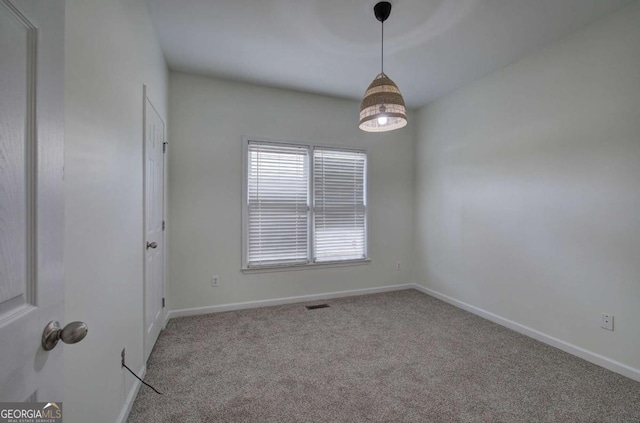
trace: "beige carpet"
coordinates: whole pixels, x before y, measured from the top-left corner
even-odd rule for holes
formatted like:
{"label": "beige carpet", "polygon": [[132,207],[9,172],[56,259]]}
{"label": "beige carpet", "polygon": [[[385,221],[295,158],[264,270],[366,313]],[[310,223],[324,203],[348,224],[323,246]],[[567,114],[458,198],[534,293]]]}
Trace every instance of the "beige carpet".
{"label": "beige carpet", "polygon": [[494,422],[640,422],[640,384],[466,312],[414,290],[329,300],[330,307],[311,311],[298,304],[222,313],[171,320],[162,334],[149,361],[146,380],[166,395],[160,396],[143,386],[133,407],[129,422]]}

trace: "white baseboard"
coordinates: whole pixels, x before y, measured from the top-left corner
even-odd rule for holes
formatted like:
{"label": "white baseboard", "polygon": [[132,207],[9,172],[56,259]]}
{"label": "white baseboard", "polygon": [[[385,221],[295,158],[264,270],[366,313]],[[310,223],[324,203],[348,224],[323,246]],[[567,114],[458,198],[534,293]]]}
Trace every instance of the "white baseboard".
{"label": "white baseboard", "polygon": [[[134,383],[118,417],[115,423],[126,423],[132,408],[134,402],[136,398],[142,384],[140,381],[128,373],[126,369],[123,368],[127,375],[134,379]],[[147,372],[146,366],[143,366],[138,375],[143,380]]]}
{"label": "white baseboard", "polygon": [[415,289],[462,309],[477,315],[498,324],[530,337],[590,362],[639,382],[640,382],[640,370],[629,366],[588,350],[569,343],[534,329],[461,301],[415,283]]}
{"label": "white baseboard", "polygon": [[294,303],[329,299],[334,298],[363,295],[394,291],[417,288],[415,284],[402,284],[371,288],[316,294],[282,298],[235,303],[193,308],[171,310],[167,315],[167,320],[172,318],[230,311],[280,305]]}

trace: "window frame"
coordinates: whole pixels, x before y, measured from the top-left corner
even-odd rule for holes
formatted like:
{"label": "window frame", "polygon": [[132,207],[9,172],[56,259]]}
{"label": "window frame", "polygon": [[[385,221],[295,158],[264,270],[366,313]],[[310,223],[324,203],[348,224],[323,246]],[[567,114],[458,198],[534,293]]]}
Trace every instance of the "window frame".
{"label": "window frame", "polygon": [[[371,232],[369,215],[370,211],[369,190],[370,185],[369,180],[370,156],[368,148],[358,148],[319,143],[313,143],[309,142],[242,136],[242,163],[241,220],[242,232],[241,271],[249,273],[269,272],[320,268],[349,266],[366,264],[371,262],[369,243]],[[308,149],[308,221],[307,225],[308,255],[306,263],[297,263],[258,265],[248,266],[248,229],[249,225],[248,212],[248,181],[249,161],[248,154],[250,142],[254,142],[277,145],[304,147]],[[364,196],[365,212],[365,229],[364,258],[358,259],[314,262],[314,243],[315,237],[314,228],[315,224],[314,211],[315,203],[313,195],[314,191],[314,151],[317,148],[361,153],[365,154]]]}

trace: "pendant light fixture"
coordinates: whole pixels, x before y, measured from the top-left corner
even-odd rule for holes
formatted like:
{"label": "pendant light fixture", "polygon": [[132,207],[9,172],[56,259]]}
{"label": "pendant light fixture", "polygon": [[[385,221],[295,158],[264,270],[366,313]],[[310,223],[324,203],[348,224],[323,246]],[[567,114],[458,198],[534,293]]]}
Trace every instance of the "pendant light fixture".
{"label": "pendant light fixture", "polygon": [[384,1],[377,3],[374,7],[374,13],[377,20],[381,22],[382,26],[381,59],[381,71],[369,86],[366,91],[361,104],[359,129],[369,132],[381,132],[394,130],[406,126],[407,122],[406,110],[404,100],[397,86],[384,72],[384,23],[390,15],[391,9],[391,3]]}

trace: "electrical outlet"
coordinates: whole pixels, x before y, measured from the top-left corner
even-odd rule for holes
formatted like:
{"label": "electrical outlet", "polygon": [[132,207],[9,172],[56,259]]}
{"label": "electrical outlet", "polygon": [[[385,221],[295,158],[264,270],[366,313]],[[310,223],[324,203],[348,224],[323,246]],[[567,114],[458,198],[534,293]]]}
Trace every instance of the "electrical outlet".
{"label": "electrical outlet", "polygon": [[601,328],[612,331],[614,330],[614,317],[612,314],[602,313],[601,320]]}
{"label": "electrical outlet", "polygon": [[396,266],[396,270],[401,270],[401,262],[399,261],[397,261]]}
{"label": "electrical outlet", "polygon": [[215,287],[219,286],[219,276],[212,276],[212,286]]}
{"label": "electrical outlet", "polygon": [[127,363],[125,363],[125,348],[123,348],[123,350],[121,352],[121,367],[125,367],[123,366]]}

